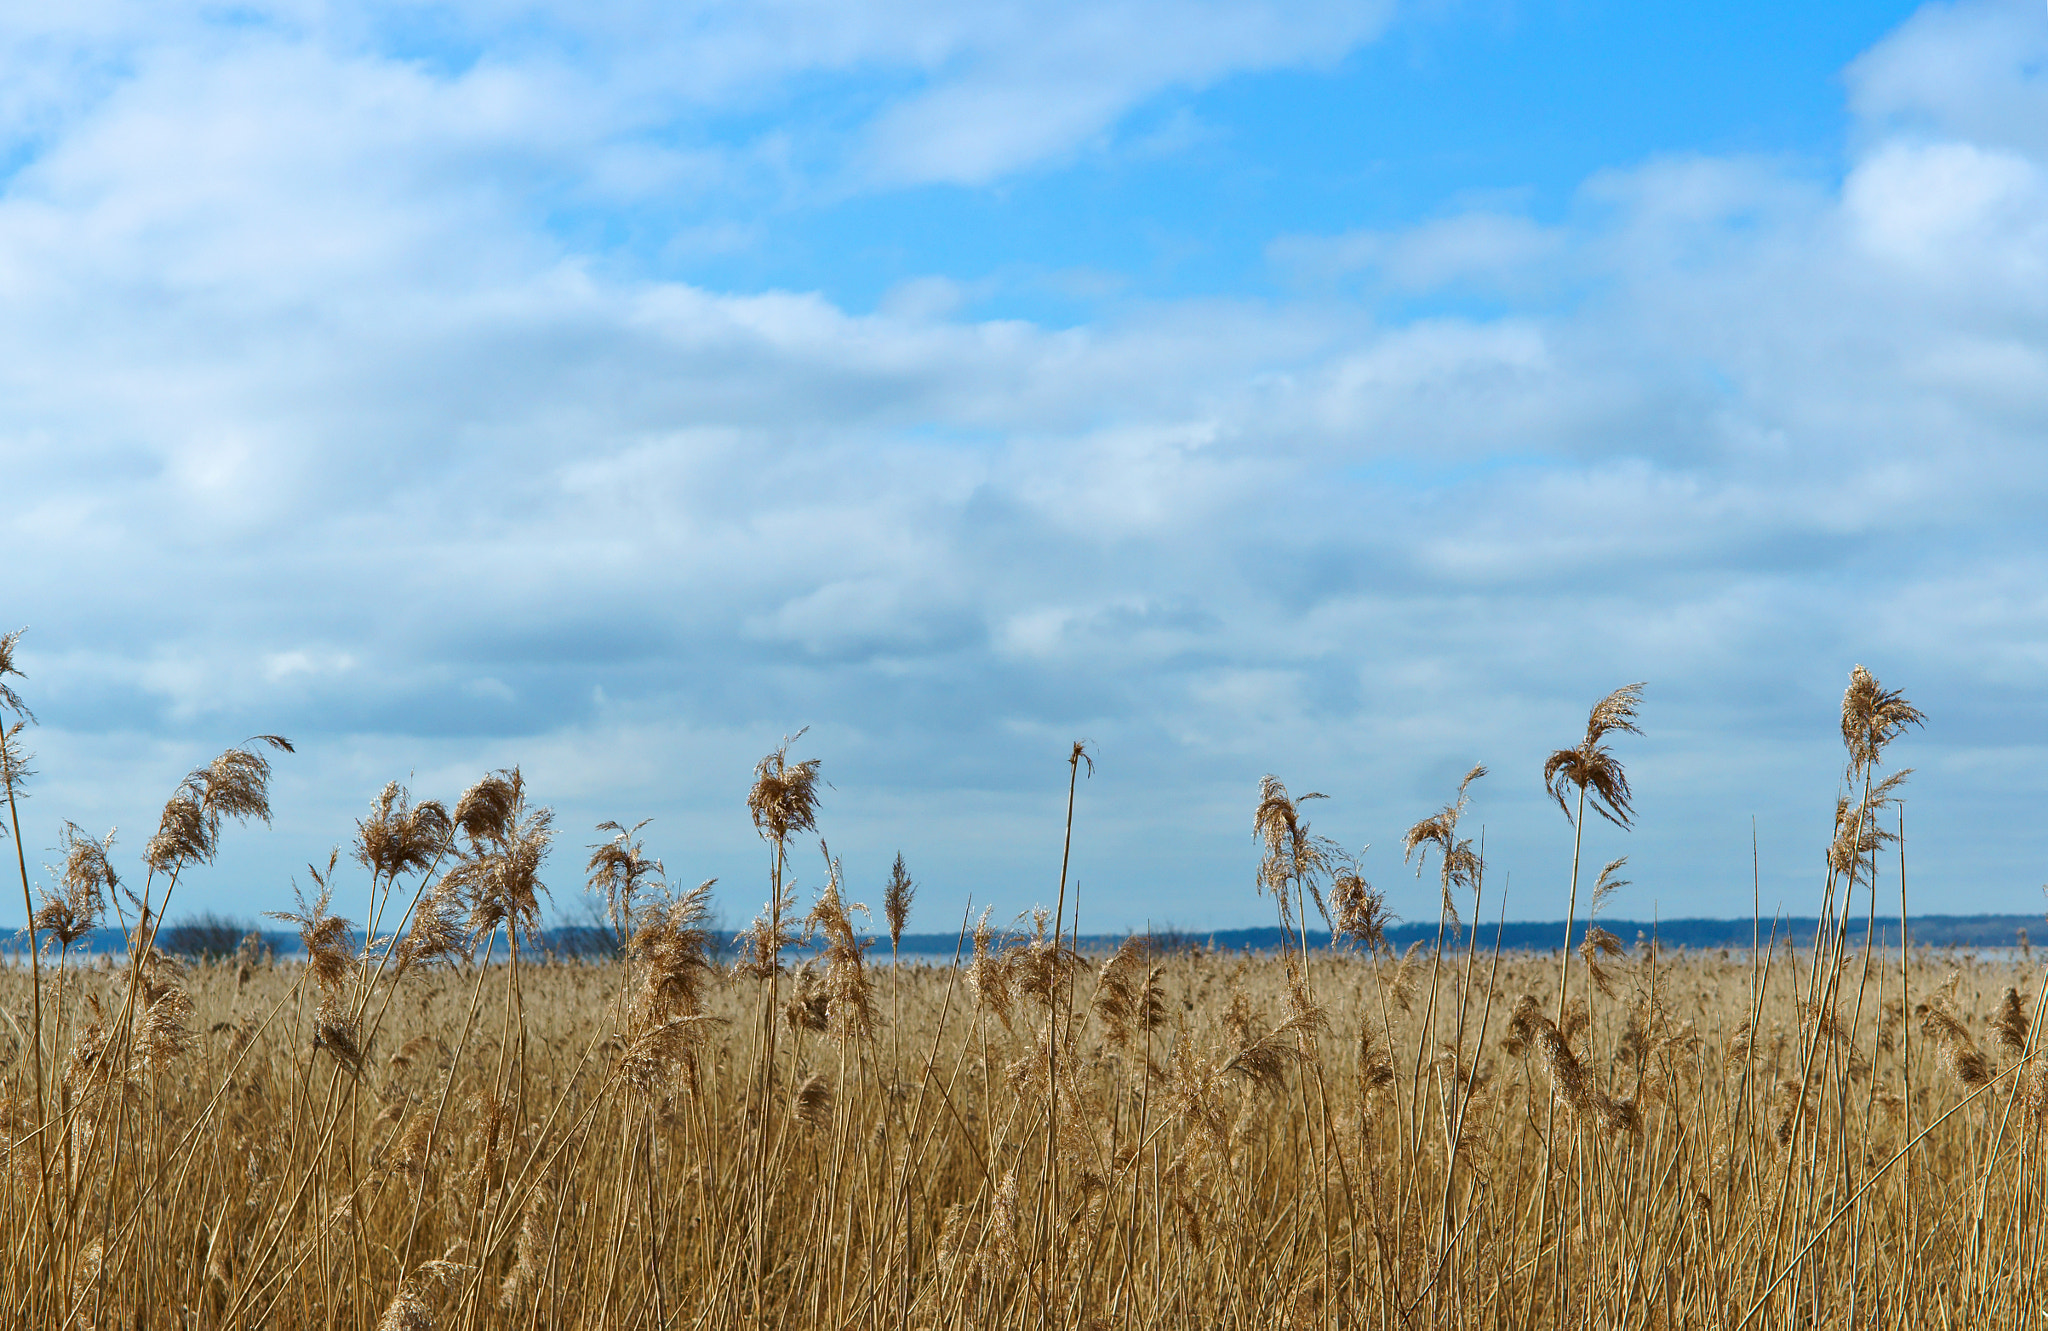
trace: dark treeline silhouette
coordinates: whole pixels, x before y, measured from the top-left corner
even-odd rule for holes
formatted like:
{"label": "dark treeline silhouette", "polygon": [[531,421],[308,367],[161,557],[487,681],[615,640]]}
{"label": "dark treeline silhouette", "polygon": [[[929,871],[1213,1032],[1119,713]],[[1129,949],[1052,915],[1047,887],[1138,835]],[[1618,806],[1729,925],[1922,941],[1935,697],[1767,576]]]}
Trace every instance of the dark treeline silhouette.
{"label": "dark treeline silhouette", "polygon": [[[1654,936],[1664,948],[1709,949],[1750,947],[1753,936],[1768,944],[1775,924],[1769,919],[1757,924],[1745,919],[1602,920],[1597,923],[1632,948]],[[2048,926],[2039,915],[1914,916],[1909,925],[1915,946],[2009,948],[2028,945],[2030,929],[2040,931],[2048,943]],[[252,928],[248,923],[207,914],[164,927],[158,945],[169,954],[190,958],[215,958],[233,954]],[[1278,926],[1209,930],[1161,926],[1151,932],[1161,951],[1207,950],[1264,952],[1279,949],[1284,939]],[[601,960],[615,954],[618,940],[611,930],[583,925],[564,925],[539,931],[536,938],[559,959]],[[1482,924],[1478,930],[1481,948],[1500,947],[1520,951],[1555,951],[1565,923],[1512,921],[1504,925]],[[971,956],[971,943],[954,934],[902,934],[900,953],[926,961]],[[1775,920],[1778,946],[1810,947],[1818,923],[1811,916]],[[1436,924],[1397,923],[1386,928],[1387,942],[1397,951],[1435,938]],[[119,953],[125,949],[125,935],[118,929],[97,929],[78,943],[72,954]],[[261,944],[282,958],[301,949],[296,933],[257,929]],[[1109,953],[1129,935],[1122,933],[1083,934],[1078,941],[1084,953]],[[1881,947],[1898,945],[1898,920],[1877,920],[1876,941]],[[1852,946],[1862,944],[1867,921],[1851,919],[1847,935]],[[1311,948],[1330,947],[1328,932],[1310,928],[1307,936]],[[1582,920],[1573,926],[1573,945],[1583,940],[1587,926]],[[6,935],[6,946],[18,950],[26,936]],[[1469,933],[1459,935],[1460,944],[1471,941]],[[495,956],[507,951],[501,942]]]}

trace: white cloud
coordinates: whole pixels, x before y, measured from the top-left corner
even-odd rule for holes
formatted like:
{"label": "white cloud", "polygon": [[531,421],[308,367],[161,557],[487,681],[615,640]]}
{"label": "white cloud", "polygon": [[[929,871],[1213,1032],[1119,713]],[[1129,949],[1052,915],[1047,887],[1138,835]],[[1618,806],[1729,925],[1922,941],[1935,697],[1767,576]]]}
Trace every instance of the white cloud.
{"label": "white cloud", "polygon": [[[1382,31],[1394,11],[1391,0],[1113,0],[943,5],[920,0],[578,5],[503,3],[317,5],[274,0],[222,10],[209,4],[32,6],[0,18],[0,58],[20,74],[0,97],[0,124],[26,145],[74,134],[107,104],[141,96],[174,113],[158,123],[122,122],[125,138],[103,146],[159,168],[154,185],[174,204],[185,186],[209,194],[251,162],[248,150],[289,138],[310,151],[304,161],[270,161],[285,178],[316,184],[309,203],[321,200],[332,147],[370,147],[383,130],[427,132],[392,160],[437,171],[527,176],[537,171],[584,198],[623,201],[677,190],[773,181],[809,161],[851,161],[828,172],[833,190],[936,181],[977,184],[1065,156],[1111,132],[1129,111],[1164,91],[1207,88],[1238,73],[1327,66]],[[715,121],[784,106],[792,87],[834,82],[874,110],[862,120],[788,118],[747,144],[724,141]],[[347,134],[311,133],[296,112],[316,103]]]}
{"label": "white cloud", "polygon": [[[104,9],[39,40],[124,59],[130,72],[29,91],[42,144],[0,197],[0,450],[19,499],[0,519],[32,560],[16,572],[51,815],[133,824],[206,745],[277,728],[305,740],[304,817],[277,842],[286,867],[336,831],[313,823],[415,766],[434,794],[498,762],[545,768],[580,818],[663,812],[714,873],[755,862],[731,797],[757,750],[808,720],[840,790],[834,848],[882,850],[901,828],[853,811],[916,810],[954,880],[1029,898],[1014,844],[983,844],[949,799],[1003,830],[1031,825],[1046,746],[1085,733],[1102,745],[1100,867],[1217,923],[1243,911],[1184,885],[1220,883],[1245,838],[1208,816],[1267,769],[1340,796],[1319,819],[1354,843],[1440,801],[1466,762],[1494,763],[1488,818],[1505,863],[1557,840],[1529,773],[1599,691],[1651,678],[1650,767],[1717,769],[1731,826],[1761,807],[1784,864],[1805,864],[1826,802],[1828,695],[1862,658],[1934,713],[1925,841],[1966,904],[1990,906],[2041,847],[1990,845],[1958,813],[2048,721],[2029,691],[2048,642],[2038,583],[2048,389],[2042,147],[2024,124],[2042,76],[1996,48],[2008,7],[1931,10],[1856,67],[1862,138],[1839,188],[1759,159],[1672,158],[1604,172],[1565,225],[1539,226],[1499,210],[1291,245],[1311,288],[1283,301],[1163,301],[1074,329],[970,318],[947,280],[908,284],[866,316],[804,291],[739,294],[621,274],[550,232],[535,198],[671,190],[731,163],[603,155],[686,97],[742,108],[797,70],[893,69],[906,86],[852,133],[887,178],[981,180],[1071,152],[1158,91],[1327,56],[1371,34],[1378,10],[1182,9],[1000,11],[983,31],[944,7],[675,10],[673,44],[630,50],[635,11],[461,10],[478,34],[559,23],[613,42],[617,88],[514,43],[468,63],[393,59],[377,26],[308,7],[232,36]],[[1647,786],[1638,878],[1705,900],[1679,795]],[[1313,277],[1365,267],[1404,296],[1484,288],[1510,311],[1393,321]],[[1130,61],[1063,65],[1060,52],[1129,50]],[[1074,113],[1027,124],[1033,97]]]}

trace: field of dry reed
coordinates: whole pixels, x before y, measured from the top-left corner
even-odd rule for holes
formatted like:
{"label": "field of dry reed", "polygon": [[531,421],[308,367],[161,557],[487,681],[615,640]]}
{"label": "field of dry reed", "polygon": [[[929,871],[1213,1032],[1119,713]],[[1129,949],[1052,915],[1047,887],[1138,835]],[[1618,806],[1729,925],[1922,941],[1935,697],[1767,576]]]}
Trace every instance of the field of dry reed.
{"label": "field of dry reed", "polygon": [[[2031,959],[1857,948],[1846,925],[1904,911],[1884,748],[1920,714],[1858,667],[1844,705],[1845,771],[1817,935],[1788,940],[1762,921],[1755,949],[1678,954],[1590,929],[1577,949],[1535,956],[1486,946],[1486,867],[1458,827],[1479,769],[1405,840],[1444,891],[1439,936],[1398,956],[1385,946],[1382,899],[1273,778],[1257,792],[1258,890],[1302,946],[1252,958],[1129,942],[1110,956],[1075,951],[1063,880],[1046,909],[1013,921],[965,920],[952,964],[886,963],[916,904],[900,859],[870,931],[828,854],[801,895],[791,860],[817,831],[819,768],[777,749],[755,771],[748,804],[763,838],[767,907],[736,943],[709,933],[709,887],[673,888],[632,827],[603,826],[580,871],[626,944],[606,963],[557,960],[535,950],[555,828],[515,770],[489,774],[448,807],[389,786],[289,911],[306,955],[177,960],[155,948],[155,925],[235,822],[267,818],[272,737],[232,749],[180,785],[130,874],[106,845],[74,827],[37,898],[33,960],[0,973],[0,1325],[30,1327],[1688,1327],[2017,1326],[2041,1319],[2044,1062],[2035,1052],[2042,988]],[[1577,839],[1589,811],[1626,828],[1631,795],[1611,738],[1635,732],[1639,686],[1598,703],[1581,743],[1553,755],[1544,775],[1576,835],[1566,907],[1595,913],[1625,866],[1579,873]],[[111,908],[132,932],[127,954],[82,965],[70,948]],[[11,814],[24,762],[15,725],[3,756]],[[1310,916],[1327,918],[1340,945],[1309,947]],[[2,658],[0,704],[26,716]]]}

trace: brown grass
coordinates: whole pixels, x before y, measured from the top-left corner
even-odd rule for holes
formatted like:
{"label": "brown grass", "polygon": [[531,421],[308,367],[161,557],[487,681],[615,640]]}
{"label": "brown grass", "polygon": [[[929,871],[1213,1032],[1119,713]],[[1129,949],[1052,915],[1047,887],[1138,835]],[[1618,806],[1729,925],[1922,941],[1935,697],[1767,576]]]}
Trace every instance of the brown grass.
{"label": "brown grass", "polygon": [[[1851,682],[1848,771],[1819,936],[1682,955],[1589,930],[1572,991],[1569,955],[1501,954],[1453,923],[1454,887],[1482,908],[1486,865],[1457,828],[1471,781],[1409,840],[1438,854],[1445,904],[1437,941],[1398,958],[1383,944],[1384,904],[1337,847],[1312,836],[1278,780],[1259,791],[1260,880],[1295,940],[1279,957],[1245,957],[1127,943],[1110,956],[1080,957],[1054,911],[1012,931],[965,929],[955,963],[874,967],[863,917],[827,853],[817,894],[798,902],[789,852],[819,815],[818,767],[777,751],[757,770],[752,807],[768,853],[769,904],[728,963],[707,931],[709,886],[675,890],[626,824],[605,824],[586,869],[626,946],[595,966],[546,957],[534,933],[552,824],[515,769],[486,776],[450,812],[387,786],[357,829],[354,873],[331,860],[291,912],[307,956],[183,964],[153,947],[153,901],[125,958],[82,964],[67,950],[112,894],[136,908],[211,854],[225,819],[266,817],[268,762],[240,748],[181,784],[136,895],[117,882],[106,845],[71,832],[63,893],[43,899],[53,964],[0,971],[0,1325],[54,1327],[1563,1327],[2030,1325],[2041,1317],[2048,1062],[2036,1053],[2043,989],[2030,960],[1853,948],[1842,912],[1875,886],[1896,779],[1877,775],[1885,744],[1920,715],[1861,670]],[[1596,707],[1580,757],[1614,766],[1604,802],[1625,822],[1627,791],[1600,737],[1634,730],[1634,688]],[[1327,886],[1346,949],[1312,954],[1300,925]],[[893,946],[912,903],[900,859],[883,902]],[[335,902],[352,892],[376,927],[364,939]],[[511,958],[481,963],[502,933]]]}
{"label": "brown grass", "polygon": [[[1297,1011],[1286,962],[1189,953],[1146,959],[1135,945],[1080,979],[1052,1139],[1065,1167],[1060,1213],[1039,1218],[1048,1083],[1044,1001],[1006,1030],[948,966],[905,965],[897,975],[904,1063],[885,1040],[787,1022],[771,1082],[781,1109],[769,1144],[764,1315],[785,1325],[1534,1325],[1729,1325],[1848,1325],[1883,1310],[1898,1325],[2037,1318],[2043,1076],[2002,1041],[2010,988],[2035,982],[2016,962],[1922,958],[1953,983],[1921,999],[1920,1032],[1938,1052],[1914,1068],[1916,1236],[1908,1269],[1899,1054],[1879,1040],[1890,993],[1822,1041],[1854,1075],[1802,1077],[1801,957],[1703,954],[1606,958],[1618,986],[1568,1038],[1549,1018],[1554,958],[1484,955],[1492,1010],[1454,1050],[1451,1002],[1429,1036],[1389,998],[1393,967],[1356,955],[1319,962],[1316,1012]],[[750,1317],[757,1091],[749,985],[709,984],[701,1013],[653,959],[603,966],[526,962],[528,1114],[497,1088],[497,1036],[452,1049],[478,982],[503,984],[505,967],[410,972],[361,1071],[320,1040],[311,965],[153,964],[133,1052],[113,1067],[102,1019],[122,1003],[123,973],[97,966],[73,974],[52,1045],[65,1070],[47,1170],[34,1149],[26,1050],[7,1069],[4,1291],[11,1325],[290,1326],[731,1326]],[[1557,1097],[1552,1227],[1534,1228],[1543,1120]],[[26,1008],[27,972],[12,970],[5,1001]],[[1388,1050],[1426,1048],[1421,1077]],[[1561,1255],[1574,1288],[1552,1286]]]}

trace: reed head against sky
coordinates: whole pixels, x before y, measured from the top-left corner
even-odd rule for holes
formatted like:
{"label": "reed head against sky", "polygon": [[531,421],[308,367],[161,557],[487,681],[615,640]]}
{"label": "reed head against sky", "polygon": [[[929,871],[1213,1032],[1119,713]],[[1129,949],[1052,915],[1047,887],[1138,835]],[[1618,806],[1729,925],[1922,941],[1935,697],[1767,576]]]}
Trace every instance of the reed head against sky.
{"label": "reed head against sky", "polygon": [[[2048,13],[2037,0],[1672,7],[1592,0],[609,3],[102,3],[13,7],[0,22],[0,433],[18,692],[37,715],[23,823],[28,863],[59,862],[66,819],[139,859],[179,778],[245,736],[279,733],[270,827],[234,830],[185,903],[247,914],[275,906],[395,778],[442,801],[515,763],[566,839],[616,819],[682,882],[712,877],[729,920],[754,913],[767,861],[745,798],[762,754],[820,763],[817,816],[855,899],[880,899],[899,850],[918,891],[911,931],[953,928],[969,893],[1007,913],[1055,893],[1071,742],[1085,736],[1098,767],[1077,793],[1072,866],[1083,928],[1260,923],[1253,816],[1264,775],[1319,794],[1313,821],[1410,918],[1437,908],[1396,843],[1482,763],[1461,816],[1513,918],[1560,918],[1574,838],[1543,771],[1615,687],[1645,680],[1634,733],[1607,738],[1629,777],[1630,823],[1591,822],[1585,855],[1631,858],[1612,916],[1747,914],[1754,814],[1764,910],[1812,901],[1834,830],[1841,694],[1858,662],[1926,713],[1896,747],[1914,884],[1930,911],[2035,911],[2048,865],[2048,213]],[[559,905],[577,898],[581,851],[542,869]],[[826,873],[810,845],[789,861],[807,893]]]}

